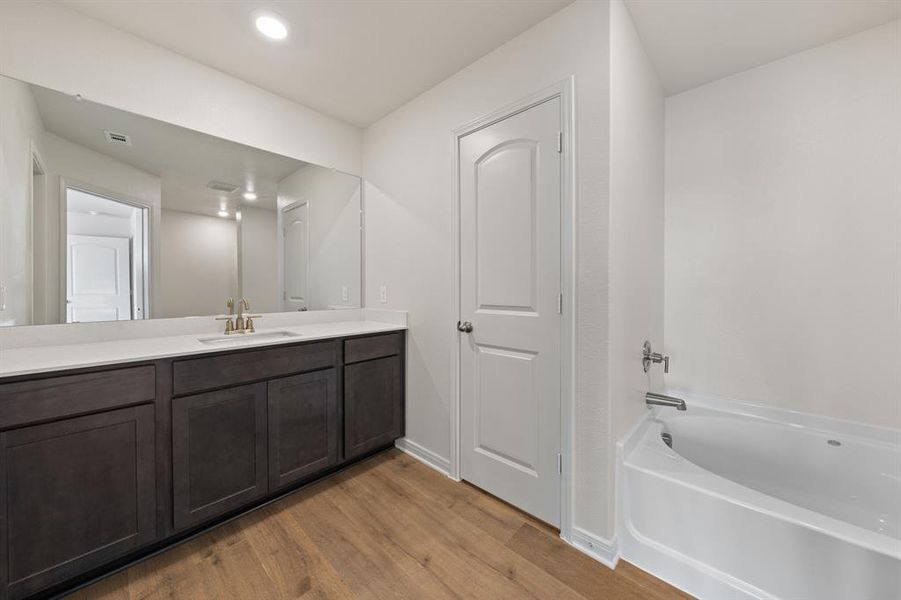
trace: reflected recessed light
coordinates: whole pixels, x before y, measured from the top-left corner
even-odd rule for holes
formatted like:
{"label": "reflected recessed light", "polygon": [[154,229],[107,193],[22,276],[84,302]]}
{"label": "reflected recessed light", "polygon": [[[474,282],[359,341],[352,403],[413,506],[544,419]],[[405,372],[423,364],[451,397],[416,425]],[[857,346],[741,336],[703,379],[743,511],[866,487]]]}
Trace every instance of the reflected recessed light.
{"label": "reflected recessed light", "polygon": [[264,13],[255,15],[254,22],[258,31],[268,38],[275,40],[282,40],[286,38],[288,34],[288,29],[286,23],[279,17],[271,13]]}
{"label": "reflected recessed light", "polygon": [[229,217],[229,212],[225,210],[221,210],[218,212],[218,216],[225,218]]}
{"label": "reflected recessed light", "polygon": [[95,210],[91,210],[89,211],[88,211],[90,215],[95,216],[99,214],[99,212]]}
{"label": "reflected recessed light", "polygon": [[244,199],[249,201],[253,201],[257,199],[257,194],[249,191],[242,194]]}

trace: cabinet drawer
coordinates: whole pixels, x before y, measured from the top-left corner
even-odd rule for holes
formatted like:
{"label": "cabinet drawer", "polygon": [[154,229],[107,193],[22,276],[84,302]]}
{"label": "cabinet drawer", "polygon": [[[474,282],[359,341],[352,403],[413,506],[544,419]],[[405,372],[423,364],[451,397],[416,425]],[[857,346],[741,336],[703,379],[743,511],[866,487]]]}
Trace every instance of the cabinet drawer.
{"label": "cabinet drawer", "polygon": [[189,394],[210,389],[229,386],[331,367],[336,365],[336,344],[333,340],[296,346],[282,347],[234,353],[225,355],[177,361],[173,365],[173,394],[178,395]]}
{"label": "cabinet drawer", "polygon": [[395,333],[362,338],[349,339],[344,342],[345,363],[349,364],[377,358],[381,358],[400,354],[401,350],[401,334]]}
{"label": "cabinet drawer", "polygon": [[27,424],[139,403],[153,401],[155,397],[155,367],[150,365],[81,374],[51,377],[12,383],[0,384],[0,429],[7,429]]}

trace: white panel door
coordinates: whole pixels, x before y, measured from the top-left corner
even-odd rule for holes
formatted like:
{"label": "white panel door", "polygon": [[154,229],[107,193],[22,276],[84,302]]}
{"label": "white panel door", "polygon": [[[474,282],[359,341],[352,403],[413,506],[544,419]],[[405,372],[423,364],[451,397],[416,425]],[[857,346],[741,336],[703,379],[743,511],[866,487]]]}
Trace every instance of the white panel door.
{"label": "white panel door", "polygon": [[557,148],[561,121],[561,103],[557,97],[460,138],[460,259],[461,321],[472,323],[472,331],[461,334],[461,477],[549,523],[560,525],[560,490],[557,455],[560,449],[561,320],[558,305],[561,288],[561,156]]}
{"label": "white panel door", "polygon": [[128,320],[132,319],[131,304],[131,263],[129,238],[79,235],[67,235],[67,322],[82,322]]}
{"label": "white panel door", "polygon": [[308,205],[304,203],[284,211],[284,260],[285,310],[305,310],[309,309],[308,286],[309,233],[308,210]]}

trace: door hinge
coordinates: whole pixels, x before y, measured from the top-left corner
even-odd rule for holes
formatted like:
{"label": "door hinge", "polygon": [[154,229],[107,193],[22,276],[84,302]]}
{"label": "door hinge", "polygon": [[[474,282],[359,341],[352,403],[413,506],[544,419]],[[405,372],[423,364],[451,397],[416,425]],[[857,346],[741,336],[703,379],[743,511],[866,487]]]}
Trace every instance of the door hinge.
{"label": "door hinge", "polygon": [[558,132],[557,141],[557,149],[558,153],[562,153],[563,151],[563,134],[562,132]]}
{"label": "door hinge", "polygon": [[563,314],[563,294],[559,292],[558,297],[558,314]]}
{"label": "door hinge", "polygon": [[563,460],[562,453],[557,453],[557,468],[558,474],[562,475],[563,471]]}

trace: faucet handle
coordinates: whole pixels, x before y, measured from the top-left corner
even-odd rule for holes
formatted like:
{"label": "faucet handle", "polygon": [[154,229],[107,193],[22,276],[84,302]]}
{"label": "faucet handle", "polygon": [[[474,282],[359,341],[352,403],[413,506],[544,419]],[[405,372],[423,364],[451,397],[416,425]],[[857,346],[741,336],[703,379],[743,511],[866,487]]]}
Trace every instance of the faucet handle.
{"label": "faucet handle", "polygon": [[653,352],[651,345],[649,341],[645,341],[642,346],[642,363],[644,372],[647,373],[652,363],[655,364],[664,363],[664,373],[669,373],[669,356],[657,352]]}
{"label": "faucet handle", "polygon": [[216,320],[226,320],[225,329],[225,334],[228,335],[235,331],[235,327],[232,314],[224,316],[216,317]]}
{"label": "faucet handle", "polygon": [[227,300],[226,304],[228,311],[227,315],[232,315],[234,312],[234,299],[230,296]]}

